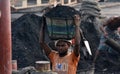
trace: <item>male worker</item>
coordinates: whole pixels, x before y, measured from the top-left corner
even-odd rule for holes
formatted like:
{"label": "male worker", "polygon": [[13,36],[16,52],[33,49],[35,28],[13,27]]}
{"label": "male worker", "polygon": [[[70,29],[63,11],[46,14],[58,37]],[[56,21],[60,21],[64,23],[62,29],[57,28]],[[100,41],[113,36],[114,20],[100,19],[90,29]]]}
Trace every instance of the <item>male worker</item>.
{"label": "male worker", "polygon": [[74,19],[75,27],[75,45],[72,52],[71,53],[69,52],[68,54],[68,48],[70,47],[71,43],[69,41],[62,39],[58,40],[56,44],[56,49],[59,51],[55,51],[51,50],[51,48],[44,42],[44,38],[46,37],[43,37],[44,31],[43,33],[43,28],[44,26],[42,25],[40,33],[41,34],[40,41],[41,46],[44,50],[46,54],[50,60],[52,64],[52,71],[54,71],[58,73],[59,74],[76,74],[77,67],[80,57],[79,48],[80,50],[80,43],[81,39],[80,34],[80,29],[79,31],[80,27],[79,28],[80,24],[80,17],[79,15],[75,15]]}
{"label": "male worker", "polygon": [[[114,28],[112,27],[112,29],[108,26],[111,25],[113,25],[111,26],[118,24],[120,22],[118,20],[116,21],[115,22],[116,18],[118,18],[120,21],[119,17],[110,17],[112,18],[110,18],[103,24],[102,25],[100,28],[102,29],[100,30],[104,33],[101,35],[100,43],[98,49],[96,51],[95,56],[93,60],[93,64],[95,64],[97,57],[98,59],[99,52],[101,54],[102,58],[105,58],[106,56],[106,59],[98,61],[100,62],[100,61],[104,62],[105,61],[106,62],[107,60],[107,64],[103,65],[105,64],[101,64],[100,66],[104,65],[103,66],[103,68],[105,68],[107,65],[109,69],[109,66],[113,64],[116,65],[118,64],[115,62],[114,62],[118,55],[116,51],[113,50],[115,49],[113,49],[108,45],[104,42],[108,39],[106,38],[110,38],[118,42],[119,42],[120,39],[119,38],[117,34],[119,31],[118,29],[115,33],[115,30],[112,30]],[[103,70],[107,70],[108,69],[103,69]],[[119,30],[119,27],[118,28]]]}

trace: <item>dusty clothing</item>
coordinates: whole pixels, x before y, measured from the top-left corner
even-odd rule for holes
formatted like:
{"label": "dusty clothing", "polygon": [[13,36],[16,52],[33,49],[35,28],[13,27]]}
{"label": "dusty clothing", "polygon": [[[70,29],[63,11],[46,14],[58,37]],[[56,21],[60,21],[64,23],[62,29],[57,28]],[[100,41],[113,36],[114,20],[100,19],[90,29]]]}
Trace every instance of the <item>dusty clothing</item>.
{"label": "dusty clothing", "polygon": [[76,57],[74,53],[73,52],[69,53],[65,56],[63,57],[59,57],[59,54],[57,52],[53,51],[52,51],[49,55],[50,60],[52,64],[52,70],[58,73],[59,74],[76,74],[77,67],[80,56]]}

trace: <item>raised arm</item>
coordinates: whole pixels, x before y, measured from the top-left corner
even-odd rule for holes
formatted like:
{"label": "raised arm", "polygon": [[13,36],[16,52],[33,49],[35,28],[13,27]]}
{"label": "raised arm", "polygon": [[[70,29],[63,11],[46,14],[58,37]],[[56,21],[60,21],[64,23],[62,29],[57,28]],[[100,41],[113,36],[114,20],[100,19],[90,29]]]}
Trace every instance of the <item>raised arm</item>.
{"label": "raised arm", "polygon": [[73,50],[76,56],[78,57],[80,53],[79,54],[80,44],[81,39],[80,32],[80,16],[79,15],[75,15],[74,19],[75,27],[75,45],[74,50]]}
{"label": "raised arm", "polygon": [[105,36],[109,35],[108,34],[105,30],[105,25],[101,25],[100,28],[101,31],[104,35]]}
{"label": "raised arm", "polygon": [[42,23],[40,31],[40,45],[44,50],[47,56],[49,55],[51,51],[50,47],[46,44],[44,40],[45,38],[45,33],[44,29],[45,31],[44,21],[45,23],[44,18],[42,18]]}

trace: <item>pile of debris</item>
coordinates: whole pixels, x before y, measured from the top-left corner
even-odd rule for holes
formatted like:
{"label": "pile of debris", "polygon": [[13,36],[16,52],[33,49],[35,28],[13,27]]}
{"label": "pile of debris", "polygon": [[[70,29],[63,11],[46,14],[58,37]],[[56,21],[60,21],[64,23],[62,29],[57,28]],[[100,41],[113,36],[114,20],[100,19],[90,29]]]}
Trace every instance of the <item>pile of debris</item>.
{"label": "pile of debris", "polygon": [[12,55],[13,53],[12,59],[14,59],[18,61],[18,67],[20,68],[25,67],[31,65],[32,67],[35,63],[35,61],[42,60],[46,60],[45,55],[44,55],[39,43],[39,34],[41,23],[41,17],[38,16],[34,14],[26,14],[22,16],[16,20],[12,22]]}

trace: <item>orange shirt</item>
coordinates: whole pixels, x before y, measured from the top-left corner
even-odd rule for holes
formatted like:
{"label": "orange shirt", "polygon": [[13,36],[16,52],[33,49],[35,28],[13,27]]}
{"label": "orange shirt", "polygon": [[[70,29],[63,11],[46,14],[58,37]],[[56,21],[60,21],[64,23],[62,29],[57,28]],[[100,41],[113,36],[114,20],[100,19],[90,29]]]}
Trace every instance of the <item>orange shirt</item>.
{"label": "orange shirt", "polygon": [[59,74],[76,74],[77,67],[79,60],[80,56],[76,57],[74,53],[73,52],[69,53],[65,56],[63,57],[59,57],[59,56],[58,52],[53,51],[48,55],[50,56],[48,56],[52,64],[52,71],[54,71],[58,73]]}

